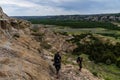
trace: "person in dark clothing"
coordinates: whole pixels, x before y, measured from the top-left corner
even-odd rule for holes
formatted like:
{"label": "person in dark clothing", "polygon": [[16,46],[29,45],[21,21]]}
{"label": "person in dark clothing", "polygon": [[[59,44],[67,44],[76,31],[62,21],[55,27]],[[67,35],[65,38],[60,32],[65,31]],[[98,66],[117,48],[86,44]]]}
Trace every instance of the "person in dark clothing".
{"label": "person in dark clothing", "polygon": [[77,60],[77,62],[79,66],[79,70],[80,72],[82,68],[82,64],[83,58],[82,57],[78,57]]}
{"label": "person in dark clothing", "polygon": [[56,69],[56,74],[58,79],[59,70],[61,69],[61,57],[59,52],[57,52],[54,56],[54,61],[53,65],[54,65]]}

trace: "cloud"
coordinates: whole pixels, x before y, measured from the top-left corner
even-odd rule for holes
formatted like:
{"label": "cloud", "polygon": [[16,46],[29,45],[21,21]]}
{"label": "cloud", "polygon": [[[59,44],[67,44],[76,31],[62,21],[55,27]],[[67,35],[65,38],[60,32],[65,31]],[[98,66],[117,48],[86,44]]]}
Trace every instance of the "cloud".
{"label": "cloud", "polygon": [[119,10],[120,4],[119,6],[120,1],[118,0],[0,0],[0,4],[3,8],[6,13],[11,16],[23,16],[23,15],[27,16],[31,16],[48,15],[59,15],[76,14],[88,14],[105,13],[120,12],[120,8]]}
{"label": "cloud", "polygon": [[36,7],[39,6],[39,5],[32,3],[28,1],[22,0],[1,0],[0,3],[2,5],[14,5],[18,7],[34,7],[32,6]]}
{"label": "cloud", "polygon": [[61,15],[74,13],[78,13],[78,12],[73,10],[67,11],[66,11],[63,9],[58,7],[54,7],[49,5],[48,6],[44,4],[44,5],[39,3],[38,5],[38,3],[34,3],[30,1],[21,0],[19,3],[19,0],[15,0],[9,1],[11,0],[5,0],[7,1],[2,0],[0,3],[5,10],[5,13],[6,11],[9,15],[14,16],[18,16],[16,15],[20,16],[24,15],[25,16],[30,16],[45,15]]}

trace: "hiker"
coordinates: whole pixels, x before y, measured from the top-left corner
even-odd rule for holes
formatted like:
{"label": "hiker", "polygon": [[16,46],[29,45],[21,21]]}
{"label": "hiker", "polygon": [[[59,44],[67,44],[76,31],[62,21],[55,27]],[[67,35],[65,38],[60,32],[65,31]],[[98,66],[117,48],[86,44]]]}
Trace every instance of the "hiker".
{"label": "hiker", "polygon": [[61,57],[59,52],[57,52],[54,56],[54,61],[53,65],[54,65],[56,69],[56,74],[58,79],[59,71],[61,68]]}
{"label": "hiker", "polygon": [[77,62],[79,66],[79,70],[80,72],[82,68],[82,64],[83,58],[79,56],[77,59]]}

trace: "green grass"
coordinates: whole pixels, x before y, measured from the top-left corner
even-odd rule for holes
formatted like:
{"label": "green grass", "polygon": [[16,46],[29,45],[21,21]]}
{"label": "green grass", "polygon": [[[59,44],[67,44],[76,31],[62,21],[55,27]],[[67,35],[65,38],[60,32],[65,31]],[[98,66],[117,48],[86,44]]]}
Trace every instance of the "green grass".
{"label": "green grass", "polygon": [[[73,62],[71,61],[76,61],[76,57],[78,56],[74,56],[68,53],[69,54],[66,54],[62,55],[62,63],[64,64],[68,64],[77,65]],[[69,61],[69,59],[70,59],[70,60]]]}
{"label": "green grass", "polygon": [[88,59],[88,55],[83,54],[81,55],[84,59],[84,67],[91,71],[93,74],[99,77],[102,77],[106,80],[120,80],[120,75],[119,77],[120,73],[120,68],[119,68],[114,65],[106,65],[101,63],[97,64],[96,64]]}
{"label": "green grass", "polygon": [[[82,57],[83,57],[83,68],[85,68],[89,70],[93,75],[104,79],[107,80],[120,80],[120,75],[119,77],[120,73],[120,68],[119,68],[114,65],[106,65],[101,63],[97,64],[96,64],[92,61],[89,60],[88,55],[84,54],[79,55]],[[62,63],[65,64],[71,64],[77,66],[77,64],[73,64],[75,63],[71,62],[76,60],[78,56],[77,55],[73,55],[69,53],[62,55]],[[68,61],[68,58],[71,58],[71,61]]]}
{"label": "green grass", "polygon": [[[48,27],[52,30],[58,32],[67,32],[69,34],[80,35],[78,34],[85,33],[89,33],[98,34],[108,37],[112,37],[119,41],[120,41],[120,32],[118,29],[114,30],[116,29],[111,30],[113,29],[108,29],[105,27],[98,27],[100,26],[96,27],[91,27],[87,28],[87,27],[82,28],[84,27],[80,28],[81,27],[77,28],[72,28],[67,26],[63,26],[57,25],[58,26],[52,25],[45,25],[43,26]],[[35,23],[34,25],[36,25]],[[107,23],[106,22],[106,24],[107,24]],[[119,28],[120,28],[120,27],[119,26]]]}
{"label": "green grass", "polygon": [[120,31],[114,30],[110,30],[103,28],[79,28],[76,29],[74,28],[75,29],[71,28],[66,27],[64,28],[62,27],[61,29],[61,26],[56,26],[52,27],[46,26],[48,27],[52,30],[56,32],[68,32],[66,33],[70,34],[74,35],[72,34],[77,35],[84,33],[89,33],[98,34],[108,37],[114,38],[118,41],[120,41]]}

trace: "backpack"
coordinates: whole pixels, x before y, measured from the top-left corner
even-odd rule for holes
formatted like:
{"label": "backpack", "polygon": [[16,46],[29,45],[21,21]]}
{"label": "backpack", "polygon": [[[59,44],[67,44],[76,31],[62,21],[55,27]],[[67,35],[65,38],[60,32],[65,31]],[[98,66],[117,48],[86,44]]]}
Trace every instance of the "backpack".
{"label": "backpack", "polygon": [[55,53],[54,60],[54,65],[59,64],[61,64],[61,56],[57,53],[56,55]]}
{"label": "backpack", "polygon": [[78,57],[76,61],[77,63],[81,63],[82,62],[82,58],[80,57]]}
{"label": "backpack", "polygon": [[80,61],[80,57],[78,57],[76,61],[78,63]]}

